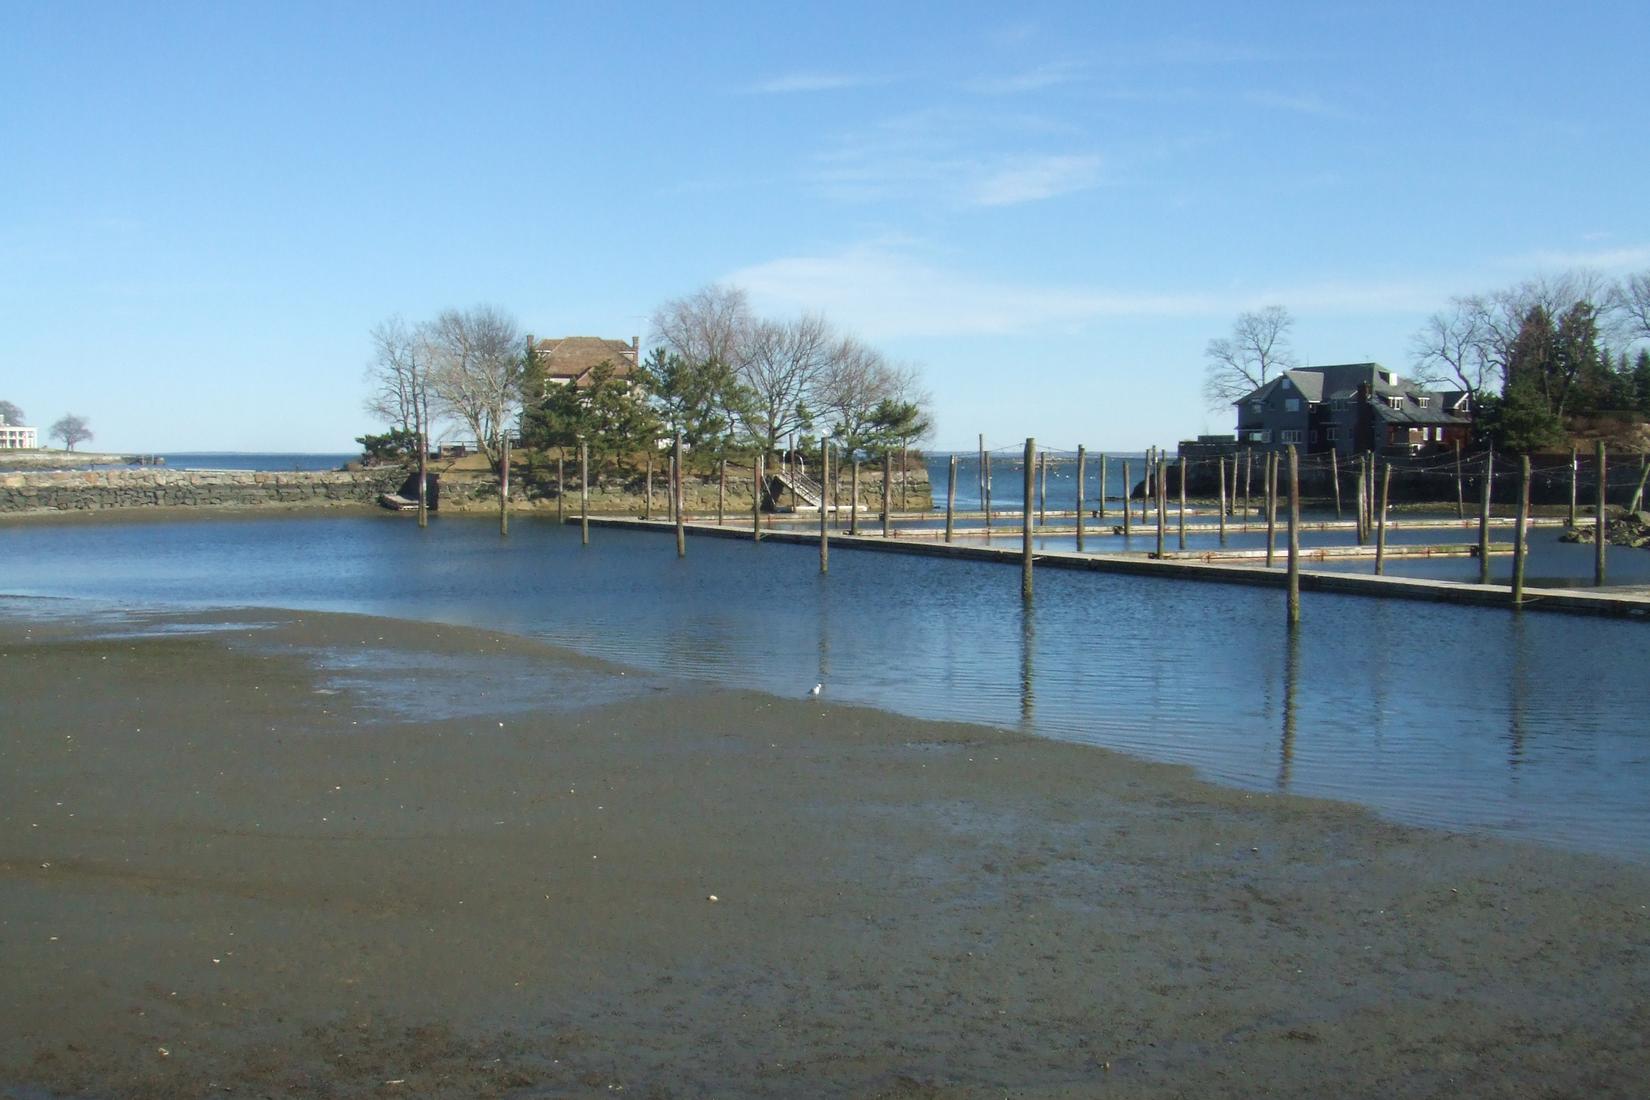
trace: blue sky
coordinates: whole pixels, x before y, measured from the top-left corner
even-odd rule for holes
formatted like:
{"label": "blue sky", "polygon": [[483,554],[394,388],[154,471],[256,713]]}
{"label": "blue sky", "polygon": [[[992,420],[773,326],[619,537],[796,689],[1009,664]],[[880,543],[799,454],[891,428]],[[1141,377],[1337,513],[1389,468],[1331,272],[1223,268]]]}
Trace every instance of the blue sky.
{"label": "blue sky", "polygon": [[652,307],[713,280],[742,284],[765,314],[816,310],[900,359],[921,363],[934,398],[938,447],[1009,444],[1032,433],[1053,446],[1132,449],[1231,426],[1201,401],[1202,348],[1244,309],[1283,303],[1297,316],[1296,349],[1315,363],[1373,358],[1404,369],[1410,333],[1449,298],[1584,264],[1610,274],[1650,268],[1650,98],[1644,80],[1650,6],[1635,4],[913,4],[45,4],[0,0],[0,393],[44,426],[67,410],[86,415],[107,449],[345,450],[372,423],[361,409],[368,328],[394,312],[416,320],[448,306],[497,303],[538,335],[644,336]]}

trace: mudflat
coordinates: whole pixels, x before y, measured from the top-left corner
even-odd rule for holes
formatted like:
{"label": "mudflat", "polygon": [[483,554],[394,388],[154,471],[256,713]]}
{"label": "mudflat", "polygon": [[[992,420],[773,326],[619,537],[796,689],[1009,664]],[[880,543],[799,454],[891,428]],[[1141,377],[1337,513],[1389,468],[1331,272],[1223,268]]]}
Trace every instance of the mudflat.
{"label": "mudflat", "polygon": [[210,616],[8,617],[0,637],[0,1096],[757,1096],[1634,1096],[1650,1077],[1650,872],[1637,864],[1396,826],[1347,805],[1215,788],[1178,769],[983,727],[925,722],[817,700],[708,689],[616,669],[516,637],[352,616],[243,611]]}

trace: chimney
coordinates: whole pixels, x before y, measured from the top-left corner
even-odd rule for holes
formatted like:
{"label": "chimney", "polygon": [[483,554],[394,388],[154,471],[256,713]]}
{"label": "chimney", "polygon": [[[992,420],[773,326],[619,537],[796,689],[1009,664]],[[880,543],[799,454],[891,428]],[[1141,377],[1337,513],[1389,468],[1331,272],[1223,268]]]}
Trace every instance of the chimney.
{"label": "chimney", "polygon": [[633,336],[631,344],[632,357],[632,361],[639,365],[639,336]]}

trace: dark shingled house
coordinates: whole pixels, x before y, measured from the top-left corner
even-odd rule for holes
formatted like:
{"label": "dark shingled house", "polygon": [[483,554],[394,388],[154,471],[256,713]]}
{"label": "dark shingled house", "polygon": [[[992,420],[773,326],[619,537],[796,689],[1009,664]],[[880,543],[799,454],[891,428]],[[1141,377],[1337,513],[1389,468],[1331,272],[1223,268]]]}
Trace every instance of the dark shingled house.
{"label": "dark shingled house", "polygon": [[1449,446],[1468,439],[1471,424],[1465,393],[1433,392],[1404,379],[1375,362],[1289,369],[1236,402],[1239,445],[1276,450],[1293,443],[1305,453],[1336,451],[1346,457],[1362,451],[1419,450],[1427,446]]}

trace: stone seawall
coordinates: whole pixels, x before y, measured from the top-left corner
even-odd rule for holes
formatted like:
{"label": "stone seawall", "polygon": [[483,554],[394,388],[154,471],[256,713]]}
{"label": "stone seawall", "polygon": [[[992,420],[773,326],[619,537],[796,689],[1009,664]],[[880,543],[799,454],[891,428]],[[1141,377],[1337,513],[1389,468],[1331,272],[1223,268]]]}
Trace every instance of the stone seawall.
{"label": "stone seawall", "polygon": [[163,507],[316,507],[371,504],[380,493],[397,489],[406,476],[398,469],[333,472],[171,471],[160,467],[131,470],[27,472],[0,473],[0,515]]}

